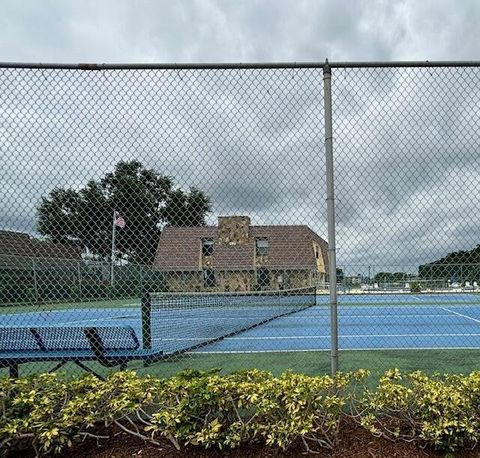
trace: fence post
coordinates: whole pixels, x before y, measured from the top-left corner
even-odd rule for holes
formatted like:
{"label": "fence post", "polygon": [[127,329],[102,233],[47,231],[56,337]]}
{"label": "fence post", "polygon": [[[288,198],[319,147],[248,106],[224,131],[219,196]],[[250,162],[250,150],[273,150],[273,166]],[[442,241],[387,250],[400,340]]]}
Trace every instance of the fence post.
{"label": "fence post", "polygon": [[82,301],[82,285],[81,266],[81,261],[78,261],[77,265],[78,279],[78,288],[79,286],[78,295],[78,300],[81,301]]}
{"label": "fence post", "polygon": [[338,329],[337,306],[337,286],[336,263],[335,228],[335,211],[333,157],[333,143],[332,110],[331,75],[331,69],[327,59],[323,68],[324,94],[324,107],[325,141],[326,173],[327,212],[328,232],[328,258],[330,309],[331,337],[331,370],[333,376],[338,370]]}
{"label": "fence post", "polygon": [[146,292],[144,292],[141,299],[141,311],[142,329],[142,333],[143,349],[152,349],[152,339],[151,332],[152,334],[151,324],[151,320],[152,306],[151,299],[150,295]]}
{"label": "fence post", "polygon": [[34,287],[34,291],[35,301],[38,305],[39,300],[38,285],[38,281],[36,267],[36,262],[34,258],[32,260],[33,273]]}

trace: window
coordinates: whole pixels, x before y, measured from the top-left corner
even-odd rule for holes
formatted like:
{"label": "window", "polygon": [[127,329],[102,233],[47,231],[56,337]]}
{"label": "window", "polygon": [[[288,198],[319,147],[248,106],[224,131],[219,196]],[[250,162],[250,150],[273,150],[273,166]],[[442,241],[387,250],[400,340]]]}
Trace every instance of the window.
{"label": "window", "polygon": [[269,244],[267,239],[256,239],[256,255],[259,256],[264,256],[268,254],[268,250]]}
{"label": "window", "polygon": [[257,282],[258,286],[263,287],[269,287],[270,285],[270,272],[268,269],[264,268],[261,268],[257,269]]}
{"label": "window", "polygon": [[177,275],[179,276],[179,279],[182,283],[186,283],[190,281],[192,276],[190,272],[184,271],[179,273],[181,274]]}
{"label": "window", "polygon": [[205,256],[212,256],[213,254],[214,243],[212,239],[206,239],[202,240],[202,255]]}
{"label": "window", "polygon": [[215,273],[213,269],[205,269],[203,272],[204,287],[215,287],[216,285],[215,277]]}
{"label": "window", "polygon": [[314,248],[315,254],[315,258],[318,259],[319,257],[319,252],[318,247],[315,246]]}

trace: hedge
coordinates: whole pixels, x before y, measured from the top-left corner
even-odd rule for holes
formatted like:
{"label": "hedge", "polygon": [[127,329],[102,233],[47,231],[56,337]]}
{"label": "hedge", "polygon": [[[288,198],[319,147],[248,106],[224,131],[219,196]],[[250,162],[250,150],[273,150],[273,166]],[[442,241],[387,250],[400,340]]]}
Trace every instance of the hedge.
{"label": "hedge", "polygon": [[397,370],[387,371],[375,390],[367,388],[368,371],[360,370],[353,373],[314,377],[288,372],[276,378],[268,372],[253,370],[221,375],[216,371],[204,372],[188,370],[166,380],[149,376],[141,377],[130,371],[116,373],[104,381],[91,375],[69,380],[55,374],[45,374],[23,379],[0,379],[0,447],[2,451],[27,445],[35,450],[38,455],[64,451],[86,436],[95,436],[99,425],[117,428],[156,444],[169,440],[177,448],[190,444],[206,447],[231,448],[255,442],[284,450],[296,442],[302,442],[306,451],[317,451],[323,447],[334,448],[342,418],[349,417],[376,435],[395,440],[415,441],[422,446],[431,446],[441,450],[453,451],[459,447],[475,445],[480,433],[480,371],[467,375],[428,376],[420,372],[402,374]]}
{"label": "hedge", "polygon": [[109,275],[110,268],[107,263],[91,266],[81,261],[59,261],[16,258],[19,265],[7,267],[0,267],[0,305],[29,304],[65,301],[84,301],[102,299],[113,299],[133,297],[140,297],[144,291],[162,291],[166,289],[164,276],[163,272],[155,271],[151,267],[131,264],[115,267],[115,284],[111,287]]}

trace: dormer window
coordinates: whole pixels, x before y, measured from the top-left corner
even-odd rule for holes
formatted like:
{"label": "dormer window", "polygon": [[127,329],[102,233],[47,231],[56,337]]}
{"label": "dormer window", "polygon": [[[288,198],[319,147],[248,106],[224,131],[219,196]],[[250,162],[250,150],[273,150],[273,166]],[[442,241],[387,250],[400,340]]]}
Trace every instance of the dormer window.
{"label": "dormer window", "polygon": [[268,254],[268,252],[269,244],[268,239],[256,239],[256,255],[259,256],[264,256]]}
{"label": "dormer window", "polygon": [[213,255],[214,243],[213,239],[206,239],[202,240],[202,255],[205,256],[211,256]]}

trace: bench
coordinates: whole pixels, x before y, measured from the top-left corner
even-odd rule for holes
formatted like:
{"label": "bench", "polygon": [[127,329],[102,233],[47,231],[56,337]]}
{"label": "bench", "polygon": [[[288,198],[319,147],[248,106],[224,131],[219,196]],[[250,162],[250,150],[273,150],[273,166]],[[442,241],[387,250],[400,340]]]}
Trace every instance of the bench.
{"label": "bench", "polygon": [[73,362],[86,371],[98,375],[90,368],[82,363],[82,361],[97,361],[105,367],[120,366],[120,369],[125,369],[128,361],[139,359],[148,360],[160,354],[149,349],[142,349],[134,330],[129,326],[100,326],[90,327],[68,326],[48,326],[44,327],[0,327],[0,367],[8,367],[11,379],[18,377],[19,365],[23,363],[34,362],[55,361],[59,363],[49,372],[54,372],[68,362]]}

